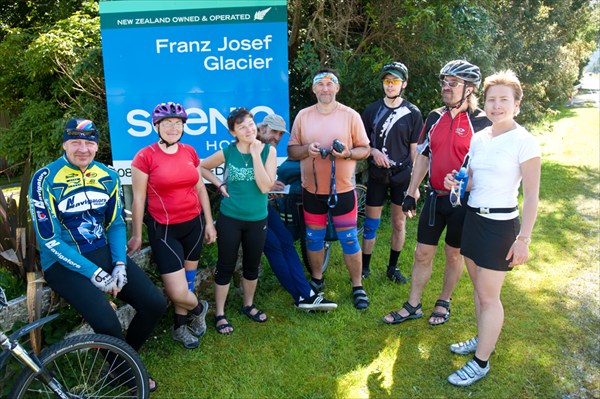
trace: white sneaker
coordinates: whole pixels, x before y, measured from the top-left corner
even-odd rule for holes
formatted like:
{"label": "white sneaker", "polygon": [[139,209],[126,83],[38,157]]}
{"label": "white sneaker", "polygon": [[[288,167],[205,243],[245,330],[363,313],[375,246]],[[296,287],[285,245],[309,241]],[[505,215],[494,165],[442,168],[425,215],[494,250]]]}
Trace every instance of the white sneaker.
{"label": "white sneaker", "polygon": [[299,303],[295,306],[299,309],[307,311],[329,311],[337,309],[337,304],[324,298],[323,297],[323,293],[319,293],[312,296],[310,298],[304,299],[301,296]]}
{"label": "white sneaker", "polygon": [[462,355],[465,355],[476,352],[477,347],[478,343],[478,337],[476,336],[466,341],[453,344],[449,346],[451,352]]}
{"label": "white sneaker", "polygon": [[200,303],[203,309],[200,315],[189,314],[190,321],[189,328],[191,333],[197,337],[201,337],[205,335],[207,329],[206,324],[205,318],[209,307],[208,302],[204,300],[201,300]]}
{"label": "white sneaker", "polygon": [[464,366],[452,374],[448,377],[448,381],[452,384],[458,386],[468,386],[485,377],[489,373],[490,367],[489,361],[486,367],[482,369],[473,359],[468,361]]}

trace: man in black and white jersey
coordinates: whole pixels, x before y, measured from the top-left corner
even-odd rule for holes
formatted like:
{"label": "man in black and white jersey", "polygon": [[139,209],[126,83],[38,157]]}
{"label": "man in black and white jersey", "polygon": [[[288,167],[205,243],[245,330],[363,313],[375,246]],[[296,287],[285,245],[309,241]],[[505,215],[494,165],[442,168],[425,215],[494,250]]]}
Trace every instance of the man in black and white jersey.
{"label": "man in black and white jersey", "polygon": [[398,260],[405,241],[405,230],[406,218],[402,211],[402,203],[409,184],[418,138],[423,126],[423,119],[419,109],[402,97],[408,78],[408,68],[400,62],[393,62],[383,66],[379,78],[383,83],[384,97],[367,106],[361,117],[370,140],[371,152],[369,159],[369,175],[366,202],[366,217],[364,225],[362,248],[363,267],[362,271],[363,279],[370,274],[370,262],[383,207],[388,189],[390,193],[392,221],[392,234],[388,266],[386,274],[389,279],[398,283],[404,283],[408,280],[402,275],[398,267]]}

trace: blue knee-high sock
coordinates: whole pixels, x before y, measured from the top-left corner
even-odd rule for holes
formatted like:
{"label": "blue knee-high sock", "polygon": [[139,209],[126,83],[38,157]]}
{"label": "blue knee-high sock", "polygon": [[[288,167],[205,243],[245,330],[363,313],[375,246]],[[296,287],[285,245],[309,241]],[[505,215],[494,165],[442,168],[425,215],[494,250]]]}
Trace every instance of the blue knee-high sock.
{"label": "blue knee-high sock", "polygon": [[195,270],[185,270],[185,274],[187,283],[188,285],[188,289],[192,292],[194,292],[194,284],[197,271],[197,269],[193,269]]}

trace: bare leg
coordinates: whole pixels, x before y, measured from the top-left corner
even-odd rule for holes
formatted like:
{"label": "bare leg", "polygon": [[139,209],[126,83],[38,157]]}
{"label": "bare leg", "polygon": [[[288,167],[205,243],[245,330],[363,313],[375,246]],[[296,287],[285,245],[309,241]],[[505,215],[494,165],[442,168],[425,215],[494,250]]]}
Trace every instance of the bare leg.
{"label": "bare leg", "polygon": [[344,259],[351,278],[353,287],[362,286],[362,280],[361,276],[362,270],[362,252],[360,251],[352,255],[344,254]]}
{"label": "bare leg", "polygon": [[[316,279],[322,279],[323,277],[322,267],[324,260],[324,250],[322,249],[318,251],[311,251],[307,249],[307,254],[310,265],[311,272],[311,276]],[[313,230],[323,230],[326,228],[322,226],[311,225],[305,226]],[[308,237],[306,241],[308,242]]]}
{"label": "bare leg", "polygon": [[[477,282],[477,271],[478,267],[471,258],[465,257],[465,261],[467,268],[468,273],[474,287],[476,286]],[[476,320],[479,320],[480,316],[480,308],[481,308],[479,299],[476,288],[473,291]]]}
{"label": "bare leg", "polygon": [[311,276],[318,280],[323,278],[322,266],[324,261],[324,250],[322,249],[319,251],[311,251],[307,250],[308,259],[310,264]]}
{"label": "bare leg", "polygon": [[188,290],[187,281],[186,281],[184,269],[182,269],[175,272],[161,275],[162,280],[165,288],[166,294],[173,303],[175,313],[181,315],[187,315],[188,311],[193,309],[199,304],[195,294]]}
{"label": "bare leg", "polygon": [[[215,316],[220,316],[225,314],[224,308],[226,301],[229,289],[230,284],[221,285],[214,283],[215,295]],[[226,328],[219,332],[224,334],[232,332],[234,330],[231,328]],[[224,319],[217,322],[217,326],[222,325],[228,323],[228,321]]]}
{"label": "bare leg", "polygon": [[[414,261],[412,271],[411,284],[411,288],[408,302],[413,306],[417,306],[421,301],[423,291],[431,276],[432,270],[432,262],[435,255],[436,246],[419,243],[418,242],[415,250]],[[403,317],[406,317],[410,314],[403,308],[396,311]],[[393,320],[391,316],[386,316],[385,319],[391,322]],[[421,311],[416,312],[421,314]]]}
{"label": "bare leg", "polygon": [[391,248],[396,251],[400,251],[404,248],[406,229],[405,231],[406,221],[406,217],[402,211],[402,207],[399,205],[392,204],[391,208],[392,214],[392,237]]}
{"label": "bare leg", "polygon": [[504,312],[500,297],[501,289],[507,272],[486,269],[477,267],[477,276],[475,289],[480,302],[480,309],[477,321],[478,329],[478,337],[479,341],[475,355],[480,359],[485,361],[488,360],[495,347],[503,325],[504,316]]}
{"label": "bare leg", "polygon": [[[253,300],[255,292],[257,285],[257,279],[253,280],[248,280],[242,277],[241,283],[243,291],[243,306],[250,306],[253,304]],[[258,309],[253,309],[249,314],[254,315],[258,313]],[[261,320],[266,320],[267,318],[266,314],[262,314],[260,317]]]}
{"label": "bare leg", "polygon": [[[463,257],[460,253],[460,248],[455,248],[446,244],[444,247],[446,256],[446,263],[444,273],[444,281],[442,293],[440,294],[439,299],[449,301],[456,286],[462,274],[464,267]],[[433,324],[438,324],[443,322],[443,318],[432,317],[428,321]],[[435,307],[434,311],[442,313],[447,313],[446,309],[442,307]]]}

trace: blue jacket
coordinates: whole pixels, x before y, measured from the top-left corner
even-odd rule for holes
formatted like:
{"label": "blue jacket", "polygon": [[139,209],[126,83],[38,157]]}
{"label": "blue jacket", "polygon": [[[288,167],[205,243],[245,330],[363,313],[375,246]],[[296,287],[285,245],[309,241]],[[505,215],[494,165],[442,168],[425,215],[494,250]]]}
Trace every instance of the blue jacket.
{"label": "blue jacket", "polygon": [[126,228],[124,216],[122,187],[117,172],[103,164],[93,161],[84,172],[70,163],[65,155],[35,173],[30,184],[29,195],[32,220],[37,236],[43,270],[58,262],[64,266],[90,278],[99,267],[87,259],[82,254],[109,245],[113,264],[119,261],[126,263]]}

